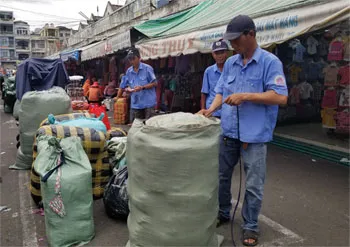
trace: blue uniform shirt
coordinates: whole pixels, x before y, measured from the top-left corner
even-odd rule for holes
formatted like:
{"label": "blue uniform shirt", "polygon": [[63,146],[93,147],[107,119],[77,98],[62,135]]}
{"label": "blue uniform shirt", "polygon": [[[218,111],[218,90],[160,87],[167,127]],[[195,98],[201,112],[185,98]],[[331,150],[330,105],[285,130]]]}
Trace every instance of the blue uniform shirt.
{"label": "blue uniform shirt", "polygon": [[[206,101],[206,109],[209,109],[216,95],[215,90],[215,88],[219,79],[221,75],[221,72],[218,67],[216,63],[206,69],[204,74],[202,88],[201,93],[207,94]],[[221,116],[221,110],[218,110],[212,114],[214,115],[212,116],[219,117]]]}
{"label": "blue uniform shirt", "polygon": [[[132,66],[127,70],[126,74],[123,78],[120,87],[124,89],[129,86],[130,88],[134,88],[137,86],[144,86],[148,84],[157,81],[152,67],[141,62],[139,66],[139,70],[136,74]],[[131,95],[131,109],[140,109],[151,108],[156,105],[156,90],[154,86],[153,88],[149,89],[142,90],[138,92],[133,92]]]}
{"label": "blue uniform shirt", "polygon": [[[217,94],[223,95],[223,100],[233,93],[261,93],[272,90],[281,95],[288,96],[288,91],[281,61],[274,55],[258,47],[255,51],[251,60],[244,66],[241,55],[236,55],[229,58],[226,62],[221,76],[215,90]],[[242,142],[253,143],[264,143],[272,140],[273,132],[277,121],[278,105],[268,105],[245,102],[238,106],[239,116],[239,137]],[[237,139],[238,137],[237,107],[224,104],[222,104],[221,123],[224,136]]]}

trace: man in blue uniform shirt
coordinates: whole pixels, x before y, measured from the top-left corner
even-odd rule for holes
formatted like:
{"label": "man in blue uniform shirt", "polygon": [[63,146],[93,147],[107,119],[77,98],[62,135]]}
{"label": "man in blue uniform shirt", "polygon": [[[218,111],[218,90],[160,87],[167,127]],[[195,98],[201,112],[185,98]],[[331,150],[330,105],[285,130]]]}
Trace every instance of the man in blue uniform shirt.
{"label": "man in blue uniform shirt", "polygon": [[[228,46],[226,42],[221,40],[213,43],[212,48],[212,55],[216,63],[206,69],[203,77],[203,81],[201,93],[201,109],[208,109],[211,105],[216,95],[215,90],[216,85],[221,75],[223,68],[225,62],[227,58],[227,54]],[[215,117],[220,118],[221,114],[220,109],[211,114]]]}
{"label": "man in blue uniform shirt", "polygon": [[243,222],[243,244],[247,246],[257,246],[259,236],[258,219],[262,203],[264,188],[266,168],[266,143],[272,140],[273,132],[277,121],[278,105],[286,105],[288,91],[281,61],[275,56],[259,47],[256,40],[256,29],[253,20],[247,16],[241,15],[233,18],[227,27],[223,38],[230,41],[231,45],[238,54],[227,59],[221,76],[215,89],[216,93],[215,99],[209,109],[200,111],[204,116],[209,116],[222,105],[221,114],[222,134],[220,142],[219,165],[219,206],[218,225],[229,221],[231,206],[231,180],[234,167],[242,156],[246,178],[245,182],[246,188],[242,211]]}
{"label": "man in blue uniform shirt", "polygon": [[150,66],[141,62],[140,53],[136,48],[133,48],[128,51],[127,58],[132,66],[127,70],[126,74],[121,82],[117,97],[121,97],[123,90],[127,88],[130,93],[131,91],[131,110],[132,122],[135,118],[144,119],[148,119],[154,115],[154,108],[156,104],[156,91],[155,89],[157,85],[156,79],[153,68]]}

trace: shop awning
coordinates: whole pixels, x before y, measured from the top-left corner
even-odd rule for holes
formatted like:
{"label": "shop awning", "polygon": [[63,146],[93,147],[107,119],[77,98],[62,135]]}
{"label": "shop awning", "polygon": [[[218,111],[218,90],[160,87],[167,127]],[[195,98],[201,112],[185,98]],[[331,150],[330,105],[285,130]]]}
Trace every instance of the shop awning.
{"label": "shop awning", "polygon": [[94,43],[81,48],[81,61],[91,60],[92,59],[106,55],[105,54],[104,48],[105,44],[105,41],[99,41],[101,42]]}
{"label": "shop awning", "polygon": [[106,52],[107,54],[111,54],[121,50],[127,48],[131,47],[131,43],[130,30],[127,31],[121,34],[115,35],[110,38],[106,40],[107,46],[109,46],[107,51]]}
{"label": "shop awning", "polygon": [[[198,52],[207,53],[211,52],[211,43],[221,38],[226,29],[227,24],[233,16],[240,14],[245,14],[251,16],[255,21],[257,28],[257,39],[261,47],[267,47],[275,43],[280,43],[308,32],[314,31],[347,19],[350,17],[350,9],[348,0],[336,0],[332,1],[322,0],[289,0],[283,1],[261,0],[242,1],[238,0],[225,0],[221,1],[217,1],[209,8],[180,24],[164,32],[162,37],[156,39],[144,40],[138,43],[136,47],[140,49],[143,59],[152,59],[170,56],[178,56],[181,54],[190,54]],[[212,27],[211,23],[219,23],[218,20],[226,20],[216,27]]]}
{"label": "shop awning", "polygon": [[118,51],[131,46],[130,31],[130,30],[127,31],[121,34],[117,34],[110,37],[105,40],[84,47],[80,49],[81,51],[81,61],[84,61],[102,57],[108,54],[111,54]]}
{"label": "shop awning", "polygon": [[153,20],[145,21],[144,23],[134,26],[133,28],[150,38],[157,37],[163,35],[167,31],[188,20],[201,13],[209,7],[212,6],[215,1],[213,0],[207,0],[188,10],[183,11],[169,16]]}

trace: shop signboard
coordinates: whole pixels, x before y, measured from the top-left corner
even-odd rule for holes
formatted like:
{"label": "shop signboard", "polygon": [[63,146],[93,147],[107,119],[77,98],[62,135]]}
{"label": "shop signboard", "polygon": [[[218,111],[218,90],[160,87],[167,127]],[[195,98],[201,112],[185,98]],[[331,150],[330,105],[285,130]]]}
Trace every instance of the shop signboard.
{"label": "shop signboard", "polygon": [[[257,30],[257,41],[261,47],[268,47],[273,44],[278,44],[308,32],[314,31],[350,18],[350,7],[348,1],[331,1],[323,4],[313,5],[281,12],[272,15],[259,17],[254,19]],[[141,42],[135,47],[139,48],[143,59],[152,59],[170,56],[178,56],[181,54],[192,54],[198,52],[207,53],[211,53],[211,44],[216,41],[222,38],[226,29],[226,25],[218,27],[194,32],[177,36]]]}

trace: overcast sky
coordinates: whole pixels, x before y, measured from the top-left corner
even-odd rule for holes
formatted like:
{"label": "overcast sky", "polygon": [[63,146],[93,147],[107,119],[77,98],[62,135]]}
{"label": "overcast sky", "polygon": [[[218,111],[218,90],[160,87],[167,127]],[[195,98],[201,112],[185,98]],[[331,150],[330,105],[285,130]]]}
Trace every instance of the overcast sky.
{"label": "overcast sky", "polygon": [[[99,9],[99,15],[103,15],[108,0],[0,0],[0,10],[6,10],[13,11],[16,20],[22,20],[28,22],[32,30],[43,27],[47,23],[53,23],[56,25],[63,25],[68,27],[77,29],[80,20],[84,21],[85,19],[77,13],[81,11],[89,17],[90,17],[91,13],[97,15],[97,5]],[[109,0],[113,4],[124,4],[125,0]]]}

